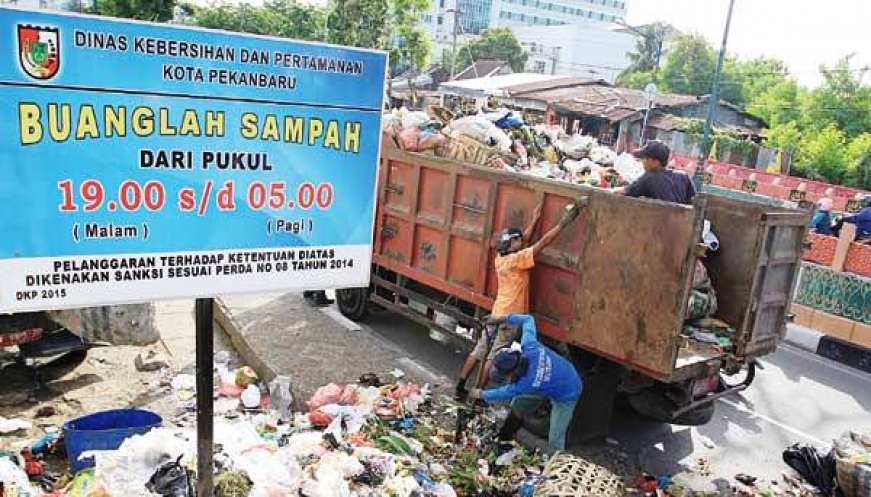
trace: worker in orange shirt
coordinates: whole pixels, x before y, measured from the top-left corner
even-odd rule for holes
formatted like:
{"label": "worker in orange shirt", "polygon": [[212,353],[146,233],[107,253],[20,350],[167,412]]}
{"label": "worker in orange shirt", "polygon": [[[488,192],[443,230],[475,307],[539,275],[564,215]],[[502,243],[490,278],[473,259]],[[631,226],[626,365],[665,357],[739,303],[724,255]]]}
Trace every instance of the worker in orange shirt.
{"label": "worker in orange shirt", "polygon": [[[529,291],[530,271],[534,267],[536,258],[571,222],[579,214],[576,205],[567,206],[566,211],[559,223],[532,245],[528,245],[540,217],[542,204],[535,208],[531,224],[524,231],[514,228],[505,230],[500,236],[497,247],[498,254],[495,260],[495,267],[497,274],[497,295],[491,313],[494,318],[506,317],[515,314],[530,314]],[[492,360],[499,350],[509,347],[519,336],[518,328],[507,323],[500,325],[494,332],[485,328],[474,349],[466,360],[456,387],[455,396],[459,399],[465,398],[468,393],[465,385],[469,377],[479,362],[485,361],[485,374],[480,375],[475,388],[481,388],[485,386]],[[487,355],[488,345],[490,350]]]}

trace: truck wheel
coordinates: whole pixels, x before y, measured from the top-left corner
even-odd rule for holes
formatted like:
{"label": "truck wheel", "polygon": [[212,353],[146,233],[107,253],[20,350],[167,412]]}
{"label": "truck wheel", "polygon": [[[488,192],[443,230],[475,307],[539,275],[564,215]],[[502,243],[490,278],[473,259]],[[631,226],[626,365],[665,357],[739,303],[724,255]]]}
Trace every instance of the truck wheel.
{"label": "truck wheel", "polygon": [[757,363],[754,359],[745,364],[734,375],[727,375],[723,373],[720,375],[722,383],[728,388],[732,388],[744,385],[749,386],[754,381],[757,367]]}
{"label": "truck wheel", "polygon": [[349,289],[338,289],[336,292],[336,298],[339,309],[342,314],[353,321],[361,321],[367,319],[369,312],[369,288],[351,288]]}
{"label": "truck wheel", "polygon": [[715,407],[714,402],[709,402],[693,410],[687,412],[675,418],[671,423],[672,424],[686,426],[700,426],[709,423],[715,412]]}
{"label": "truck wheel", "polygon": [[674,416],[674,412],[678,409],[677,405],[665,395],[663,390],[656,388],[649,388],[628,396],[630,406],[641,415],[658,422],[689,426],[696,426],[706,424],[712,419],[714,412],[714,406],[712,402],[678,416]]}

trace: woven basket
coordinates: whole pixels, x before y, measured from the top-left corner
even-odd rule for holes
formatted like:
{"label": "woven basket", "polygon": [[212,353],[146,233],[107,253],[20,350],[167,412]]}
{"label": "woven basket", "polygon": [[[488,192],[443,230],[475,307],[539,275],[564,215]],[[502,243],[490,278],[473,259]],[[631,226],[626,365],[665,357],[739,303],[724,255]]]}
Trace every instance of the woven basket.
{"label": "woven basket", "polygon": [[438,154],[442,157],[471,164],[481,165],[485,165],[490,157],[498,153],[498,149],[484,145],[470,137],[464,136],[457,136],[459,137],[449,139],[448,144],[438,150]]}
{"label": "woven basket", "polygon": [[564,453],[557,453],[548,462],[545,467],[542,481],[535,487],[534,497],[621,497],[625,495],[625,487],[622,479],[602,467],[575,456]]}

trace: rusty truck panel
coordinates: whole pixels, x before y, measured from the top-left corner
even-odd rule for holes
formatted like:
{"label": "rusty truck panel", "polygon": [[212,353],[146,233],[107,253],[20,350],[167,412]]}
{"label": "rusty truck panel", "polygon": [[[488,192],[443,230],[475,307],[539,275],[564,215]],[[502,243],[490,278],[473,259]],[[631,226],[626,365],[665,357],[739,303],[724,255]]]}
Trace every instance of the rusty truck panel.
{"label": "rusty truck panel", "polygon": [[635,199],[607,194],[593,196],[588,208],[588,221],[585,227],[586,246],[580,262],[581,273],[575,300],[577,318],[571,327],[570,341],[585,348],[596,351],[659,377],[667,377],[674,373],[695,259],[695,249],[701,233],[703,202],[696,209],[662,202]]}

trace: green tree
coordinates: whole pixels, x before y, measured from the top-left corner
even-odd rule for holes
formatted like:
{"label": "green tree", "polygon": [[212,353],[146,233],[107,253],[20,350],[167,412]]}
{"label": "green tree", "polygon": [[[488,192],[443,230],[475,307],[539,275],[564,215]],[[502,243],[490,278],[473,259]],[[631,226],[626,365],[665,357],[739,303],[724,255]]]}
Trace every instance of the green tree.
{"label": "green tree", "polygon": [[845,133],[847,137],[852,138],[871,130],[871,86],[861,84],[868,69],[860,70],[851,68],[851,62],[852,56],[843,57],[834,67],[820,67],[824,80],[822,85],[811,93],[809,99],[807,107],[807,117],[810,124],[818,129],[833,124]]}
{"label": "green tree", "polygon": [[389,48],[391,30],[387,20],[390,6],[388,0],[337,0],[329,7],[328,22],[328,41],[335,44],[367,48]]}
{"label": "green tree", "polygon": [[697,34],[679,36],[675,41],[662,70],[662,82],[666,90],[675,93],[694,95],[705,95],[710,93],[716,64],[716,54],[703,37]]}
{"label": "green tree", "polygon": [[847,139],[845,133],[831,123],[827,128],[810,133],[804,133],[797,157],[798,169],[811,179],[819,179],[838,184],[842,183],[846,174],[847,154]]}
{"label": "green tree", "polygon": [[460,65],[457,70],[467,67],[477,60],[489,59],[507,62],[515,72],[523,72],[529,55],[525,52],[511,29],[507,27],[485,29],[479,38],[471,42],[460,49],[457,58]]}
{"label": "green tree", "polygon": [[632,89],[643,90],[648,84],[653,83],[660,85],[660,78],[658,72],[631,72],[625,71],[617,77],[616,84],[619,86]]}
{"label": "green tree", "polygon": [[189,22],[201,27],[306,40],[322,40],[326,12],[321,7],[306,5],[290,0],[268,0],[261,6],[253,6],[249,4],[218,4],[206,7],[192,7]]}
{"label": "green tree", "polygon": [[766,134],[766,145],[773,148],[780,148],[796,155],[801,145],[802,133],[798,126],[795,122],[786,122],[788,123],[779,124],[769,129]]}
{"label": "green tree", "polygon": [[652,24],[641,26],[636,34],[638,38],[635,51],[628,54],[631,65],[623,73],[648,73],[657,71],[661,62],[663,47],[666,38],[673,29],[670,25],[658,22]]}
{"label": "green tree", "polygon": [[430,9],[431,0],[392,0],[390,12],[390,18],[395,35],[399,40],[398,45],[391,50],[390,64],[393,72],[397,72],[402,68],[418,69],[424,67],[428,62],[431,45],[431,41],[427,33],[419,21],[421,15]]}
{"label": "green tree", "polygon": [[[173,19],[176,0],[93,0],[91,6],[79,9],[92,14],[106,16],[156,22],[164,22]],[[78,0],[75,4],[80,7],[86,4]]]}
{"label": "green tree", "polygon": [[748,112],[765,120],[772,128],[789,123],[794,123],[798,124],[802,116],[802,108],[805,91],[796,81],[791,79],[780,82],[769,87],[756,97],[749,101],[746,108]]}
{"label": "green tree", "polygon": [[859,136],[852,141],[848,147],[847,152],[847,157],[848,165],[845,177],[845,184],[850,186],[867,190],[871,190],[871,133],[866,133]]}

